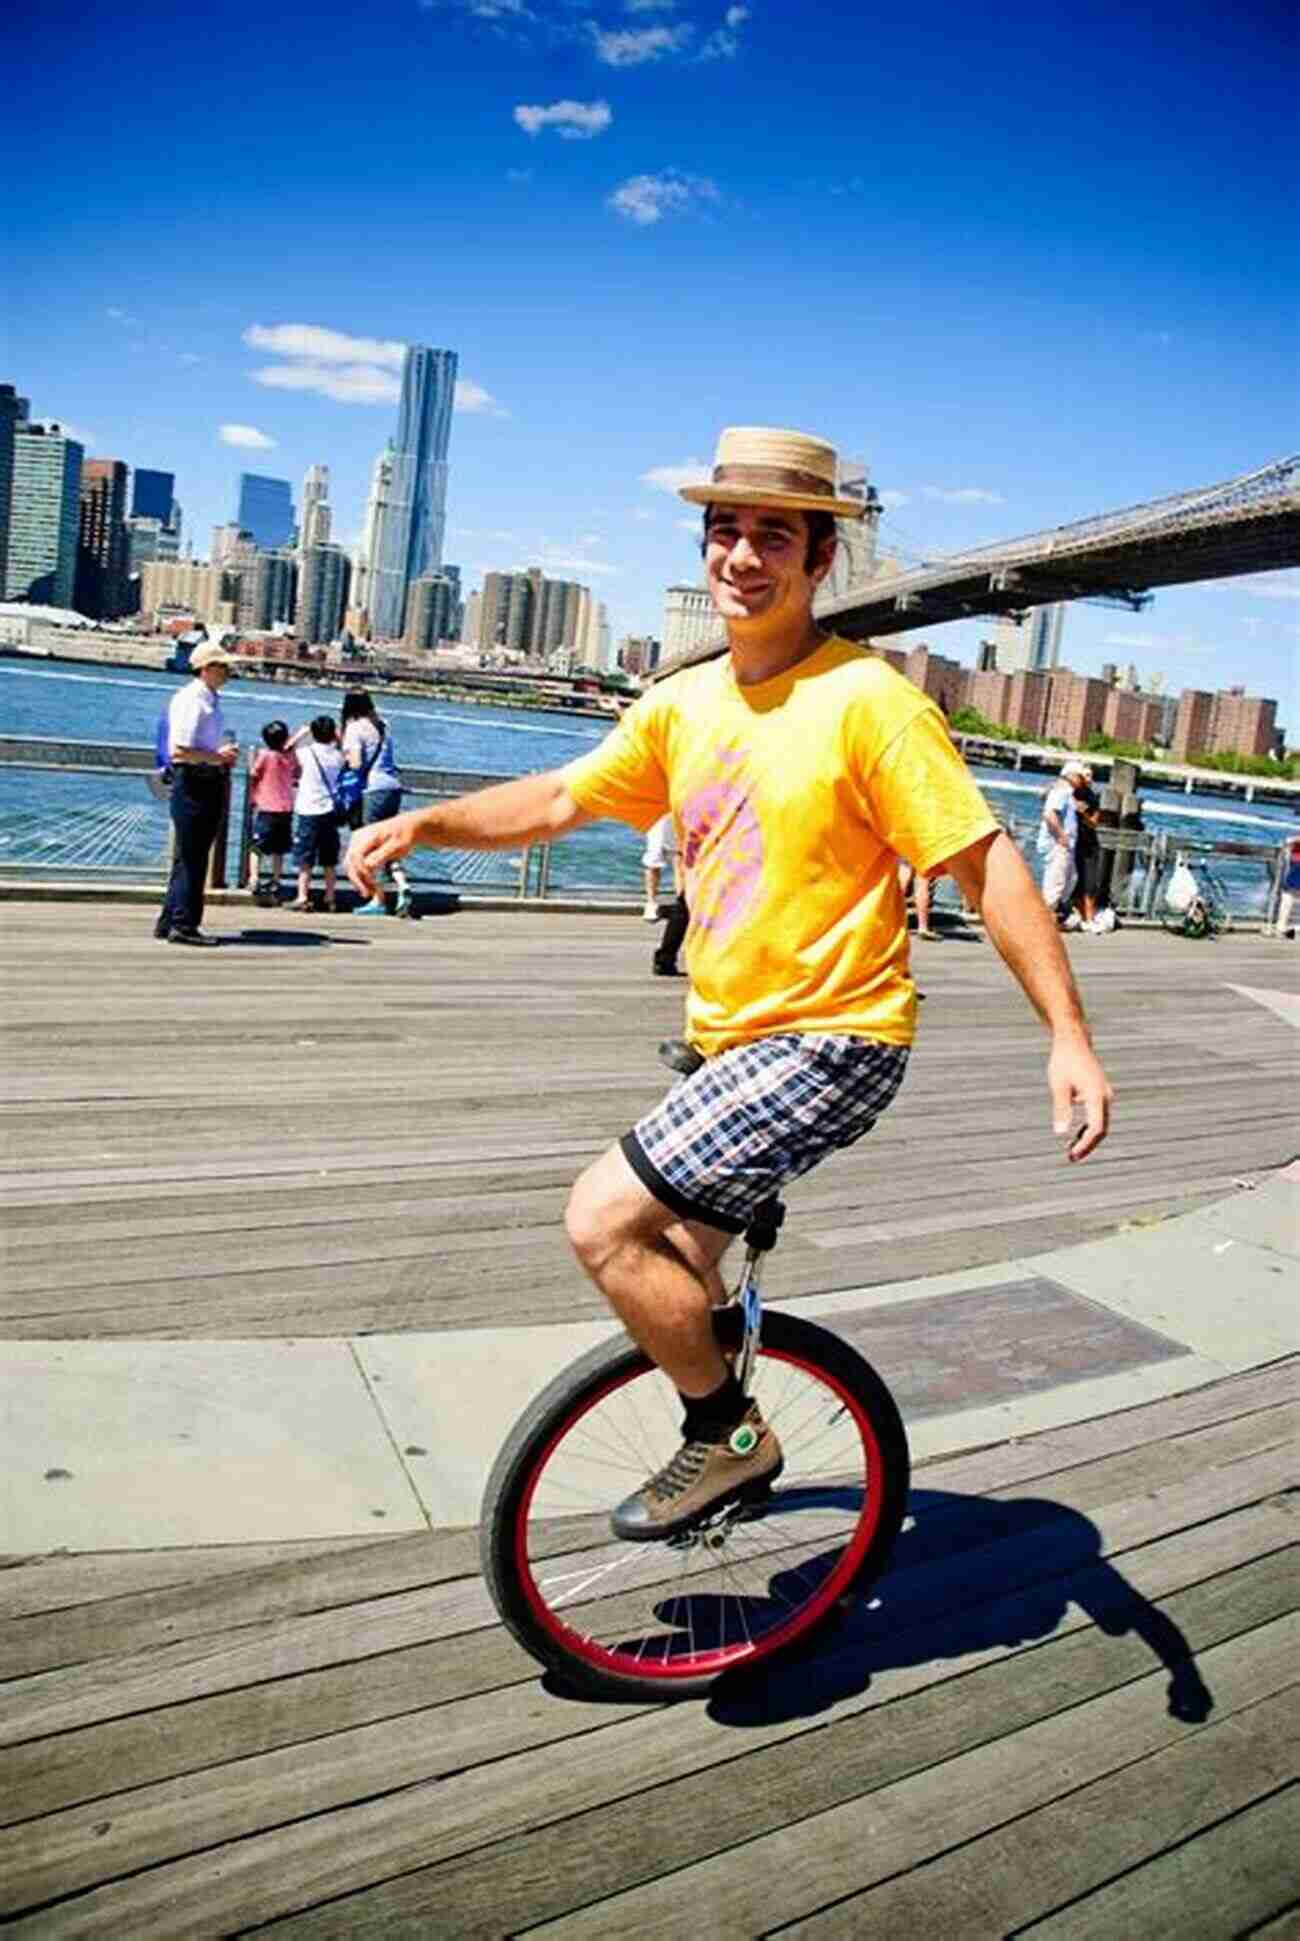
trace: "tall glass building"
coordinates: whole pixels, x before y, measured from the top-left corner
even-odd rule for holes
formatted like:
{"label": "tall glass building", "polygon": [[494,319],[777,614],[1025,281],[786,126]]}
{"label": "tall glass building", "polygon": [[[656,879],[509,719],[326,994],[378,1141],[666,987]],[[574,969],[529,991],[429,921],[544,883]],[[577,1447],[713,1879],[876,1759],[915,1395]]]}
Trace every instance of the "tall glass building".
{"label": "tall glass building", "polygon": [[448,452],[458,359],[456,352],[414,345],[406,348],[397,430],[391,455],[392,474],[390,502],[376,549],[369,562],[369,608],[374,636],[394,640],[402,636],[408,585],[416,579],[439,573],[444,541]]}
{"label": "tall glass building", "polygon": [[145,517],[158,520],[165,527],[171,525],[175,482],[175,474],[137,467],[133,471],[131,517]]}
{"label": "tall glass building", "polygon": [[236,520],[240,528],[251,533],[258,549],[272,550],[290,544],[293,535],[294,515],[291,487],[288,481],[241,472]]}
{"label": "tall glass building", "polygon": [[59,426],[19,423],[15,427],[5,598],[72,608],[80,519],[80,487],[84,450],[82,444],[63,433]]}

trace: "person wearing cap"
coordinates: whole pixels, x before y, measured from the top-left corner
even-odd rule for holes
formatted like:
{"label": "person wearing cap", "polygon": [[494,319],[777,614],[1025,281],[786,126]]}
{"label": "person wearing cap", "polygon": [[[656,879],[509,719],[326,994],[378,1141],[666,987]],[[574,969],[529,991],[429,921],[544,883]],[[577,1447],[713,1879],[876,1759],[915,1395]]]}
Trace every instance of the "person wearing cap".
{"label": "person wearing cap", "polygon": [[174,834],[173,864],[154,936],[177,945],[214,946],[217,940],[201,933],[208,860],[226,808],[226,775],[238,757],[237,743],[224,724],[219,697],[235,661],[221,648],[205,644],[195,648],[189,660],[196,677],[175,693],[168,707],[168,749],[171,768],[170,811]]}
{"label": "person wearing cap", "polygon": [[1063,765],[1058,779],[1049,789],[1044,799],[1037,840],[1037,852],[1043,861],[1042,896],[1047,907],[1054,913],[1067,911],[1076,878],[1076,847],[1078,820],[1076,785],[1086,780],[1086,765],[1071,759]]}
{"label": "person wearing cap", "polygon": [[568,1204],[566,1230],[578,1259],[640,1346],[674,1383],[683,1401],[683,1449],[612,1511],[613,1533],[631,1540],[668,1539],[720,1504],[778,1474],[782,1448],[717,1347],[710,1309],[723,1299],[720,1258],[763,1201],[831,1153],[861,1139],[894,1097],[906,1068],[917,1008],[896,859],[925,874],[944,864],[1051,1031],[1048,1077],[1055,1129],[1078,1161],[1106,1135],[1110,1097],[1056,928],[1023,861],[979,794],[934,703],[875,654],[818,629],[812,603],[834,560],[838,520],[863,517],[863,501],[839,495],[834,448],[800,432],[744,427],[723,432],[710,480],[681,494],[704,509],[703,547],[710,595],[727,631],[727,651],[669,673],[636,701],[597,749],[560,769],[506,783],[361,830],[348,856],[349,875],[369,894],[379,867],[417,845],[494,849],[553,839],[602,815],[645,829],[671,810],[679,833],[689,909],[687,1038],[703,1062],[579,1177]]}

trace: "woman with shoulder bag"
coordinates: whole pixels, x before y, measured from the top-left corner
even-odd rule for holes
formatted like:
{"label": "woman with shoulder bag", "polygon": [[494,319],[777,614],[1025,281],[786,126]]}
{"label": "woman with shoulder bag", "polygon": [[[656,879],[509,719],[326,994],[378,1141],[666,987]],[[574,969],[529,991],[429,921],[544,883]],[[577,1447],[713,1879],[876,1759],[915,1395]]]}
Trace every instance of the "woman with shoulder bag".
{"label": "woman with shoulder bag", "polygon": [[[353,795],[354,829],[384,820],[398,813],[402,797],[402,784],[387,723],[378,715],[368,690],[356,689],[345,694],[341,710],[342,752],[348,773],[345,779],[345,797]],[[401,863],[394,863],[387,872],[398,891],[394,915],[407,918],[413,913],[409,881]],[[370,901],[359,906],[354,914],[366,916],[386,915],[386,899],[378,892]]]}

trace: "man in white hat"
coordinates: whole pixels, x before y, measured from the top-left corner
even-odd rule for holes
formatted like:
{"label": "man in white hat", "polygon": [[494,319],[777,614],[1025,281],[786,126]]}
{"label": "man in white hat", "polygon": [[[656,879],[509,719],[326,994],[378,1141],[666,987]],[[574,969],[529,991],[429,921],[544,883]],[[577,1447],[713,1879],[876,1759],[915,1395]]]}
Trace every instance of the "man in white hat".
{"label": "man in white hat", "polygon": [[201,931],[207,870],[212,847],[222,819],[226,796],[225,774],[237,759],[238,749],[222,718],[219,696],[236,661],[218,646],[201,644],[189,656],[195,678],[175,693],[167,710],[167,754],[171,771],[170,810],[174,833],[174,860],[162,907],[154,929],[155,938],[179,945],[208,948],[218,941]]}
{"label": "man in white hat", "polygon": [[1014,844],[999,829],[950,740],[937,706],[878,657],[818,630],[811,607],[834,558],[837,518],[863,517],[862,502],[838,496],[836,454],[825,442],[794,432],[742,427],[722,433],[710,482],[682,490],[704,509],[704,551],[710,592],[727,629],[728,653],[672,674],[639,698],[597,750],[562,769],[504,784],[360,831],[349,852],[349,875],[369,895],[378,868],[418,844],[489,849],[550,840],[599,816],[615,816],[644,831],[671,809],[679,831],[690,914],[688,1040],[704,1062],[578,1179],[566,1223],[577,1257],[641,1347],[671,1377],[684,1402],[683,1450],[613,1511],[614,1533],[630,1539],[666,1539],[721,1502],[778,1474],[781,1447],[719,1351],[711,1322],[724,1250],[773,1192],[867,1132],[899,1088],[917,1012],[896,858],[925,873],[945,864],[1048,1026],[1052,1041],[1048,1075],[1057,1135],[1070,1134],[1075,1104],[1085,1113],[1067,1154],[1081,1160],[1106,1134],[1110,1098],[1056,929]]}
{"label": "man in white hat", "polygon": [[[1068,905],[1075,882],[1078,819],[1075,786],[1087,778],[1087,769],[1083,763],[1071,758],[1063,765],[1057,781],[1050,787],[1044,800],[1037,838],[1037,851],[1043,861],[1042,892],[1044,903],[1054,913]],[[1067,927],[1079,928],[1078,918],[1071,924],[1066,918]]]}

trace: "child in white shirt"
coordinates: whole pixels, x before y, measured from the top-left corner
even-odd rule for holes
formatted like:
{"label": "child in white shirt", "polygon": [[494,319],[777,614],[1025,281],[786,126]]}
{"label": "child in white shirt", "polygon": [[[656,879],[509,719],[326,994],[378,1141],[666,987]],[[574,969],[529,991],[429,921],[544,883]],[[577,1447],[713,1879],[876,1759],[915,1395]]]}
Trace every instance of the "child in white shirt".
{"label": "child in white shirt", "polygon": [[287,747],[298,752],[299,774],[293,809],[293,858],[298,870],[297,900],[287,907],[301,912],[310,909],[310,887],[313,868],[319,863],[324,875],[326,910],[335,911],[337,871],[340,850],[337,781],[344,764],[333,717],[321,714],[291,737]]}

